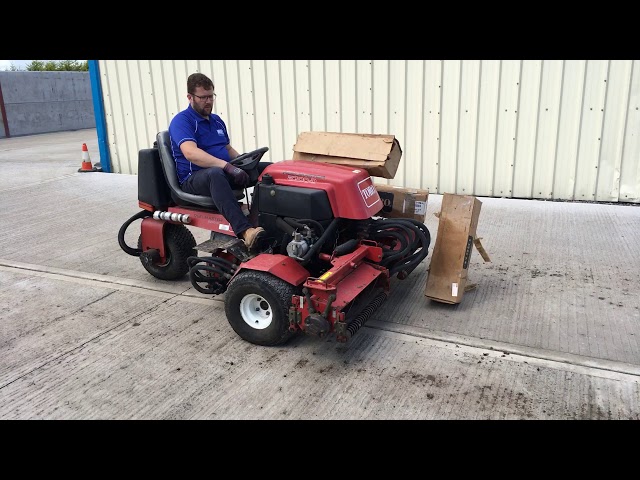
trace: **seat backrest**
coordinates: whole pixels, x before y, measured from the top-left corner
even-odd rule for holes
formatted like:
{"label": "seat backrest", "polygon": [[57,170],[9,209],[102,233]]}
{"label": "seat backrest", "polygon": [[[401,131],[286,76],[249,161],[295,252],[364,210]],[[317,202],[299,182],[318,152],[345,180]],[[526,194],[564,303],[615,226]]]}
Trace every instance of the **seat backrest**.
{"label": "seat backrest", "polygon": [[195,205],[208,208],[216,208],[212,198],[208,196],[203,196],[186,193],[180,187],[178,180],[176,169],[176,164],[172,152],[170,137],[169,132],[165,130],[158,133],[156,137],[157,142],[157,146],[162,167],[166,180],[170,188],[173,200],[179,205]]}

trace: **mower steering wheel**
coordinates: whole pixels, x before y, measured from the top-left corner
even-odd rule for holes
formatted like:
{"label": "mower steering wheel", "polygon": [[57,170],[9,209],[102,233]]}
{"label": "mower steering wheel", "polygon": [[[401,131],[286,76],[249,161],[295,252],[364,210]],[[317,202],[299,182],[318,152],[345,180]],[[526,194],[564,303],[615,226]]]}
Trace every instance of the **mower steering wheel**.
{"label": "mower steering wheel", "polygon": [[244,153],[238,156],[234,159],[230,161],[231,164],[243,170],[248,171],[254,169],[257,165],[262,157],[269,149],[268,147],[263,147],[256,150],[250,152]]}

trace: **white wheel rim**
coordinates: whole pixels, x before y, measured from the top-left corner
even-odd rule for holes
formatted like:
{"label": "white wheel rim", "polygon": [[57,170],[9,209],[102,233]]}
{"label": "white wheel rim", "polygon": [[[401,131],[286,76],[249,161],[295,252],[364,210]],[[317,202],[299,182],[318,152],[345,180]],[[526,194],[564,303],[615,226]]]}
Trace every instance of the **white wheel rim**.
{"label": "white wheel rim", "polygon": [[273,316],[272,308],[263,296],[255,294],[249,294],[244,296],[240,303],[240,313],[244,321],[251,327],[259,330],[267,328],[271,324]]}

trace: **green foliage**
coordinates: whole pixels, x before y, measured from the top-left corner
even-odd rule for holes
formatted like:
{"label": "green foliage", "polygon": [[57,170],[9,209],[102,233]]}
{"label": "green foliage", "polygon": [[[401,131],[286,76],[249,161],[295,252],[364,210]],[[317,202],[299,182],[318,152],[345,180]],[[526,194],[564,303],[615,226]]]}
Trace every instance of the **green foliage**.
{"label": "green foliage", "polygon": [[35,60],[33,61],[27,65],[27,71],[41,71],[45,70],[44,67],[44,62],[43,62],[39,60]]}
{"label": "green foliage", "polygon": [[[89,71],[87,59],[83,61],[73,60],[64,60],[56,61],[50,60],[48,61],[34,60],[25,66],[27,71]],[[10,70],[15,71],[18,69],[13,65],[11,65]]]}

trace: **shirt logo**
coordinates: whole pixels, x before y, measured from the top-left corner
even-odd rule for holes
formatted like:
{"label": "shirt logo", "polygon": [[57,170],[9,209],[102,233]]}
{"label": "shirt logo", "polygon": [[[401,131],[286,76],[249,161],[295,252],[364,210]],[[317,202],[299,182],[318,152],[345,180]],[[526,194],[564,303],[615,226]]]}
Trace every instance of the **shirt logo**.
{"label": "shirt logo", "polygon": [[217,129],[217,131],[218,135],[223,136],[224,134],[223,130],[221,129]]}

